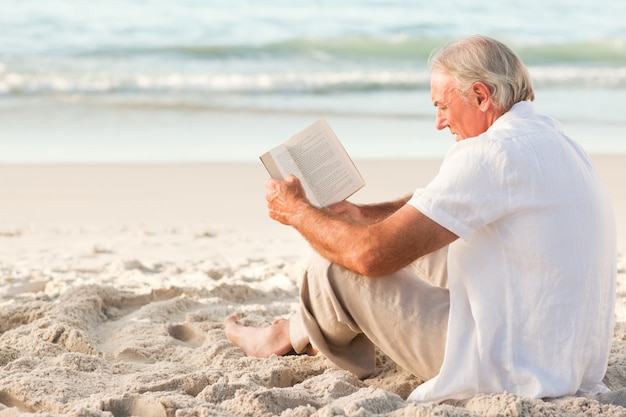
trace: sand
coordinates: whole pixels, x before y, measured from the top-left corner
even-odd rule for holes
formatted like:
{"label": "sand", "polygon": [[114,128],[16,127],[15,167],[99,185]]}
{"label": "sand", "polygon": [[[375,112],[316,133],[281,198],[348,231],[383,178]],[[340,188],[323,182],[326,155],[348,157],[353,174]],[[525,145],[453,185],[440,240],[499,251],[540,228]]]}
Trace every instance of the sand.
{"label": "sand", "polygon": [[[322,356],[290,356],[265,359],[247,358],[225,338],[222,322],[226,316],[236,312],[246,324],[265,325],[277,317],[288,317],[297,305],[297,280],[311,251],[294,231],[267,219],[263,200],[265,172],[259,163],[208,163],[202,164],[118,165],[2,165],[0,174],[0,416],[26,415],[103,417],[150,416],[380,416],[567,416],[626,415],[626,409],[600,398],[572,397],[549,401],[527,399],[508,394],[480,395],[463,404],[412,404],[403,400],[419,382],[379,352],[375,376],[364,381],[334,367]],[[626,193],[622,187],[626,172],[626,156],[597,156],[593,157],[610,190],[616,210],[619,239],[619,275],[617,320],[606,383],[615,390],[626,386]],[[437,170],[438,160],[413,161],[357,161],[368,185],[354,197],[354,201],[378,201],[399,197],[428,182]]]}

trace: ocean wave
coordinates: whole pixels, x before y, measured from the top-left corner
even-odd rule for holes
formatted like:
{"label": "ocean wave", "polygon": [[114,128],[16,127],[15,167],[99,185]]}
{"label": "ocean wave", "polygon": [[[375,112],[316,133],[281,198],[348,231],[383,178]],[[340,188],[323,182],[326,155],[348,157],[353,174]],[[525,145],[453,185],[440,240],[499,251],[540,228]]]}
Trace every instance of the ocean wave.
{"label": "ocean wave", "polygon": [[536,87],[545,88],[626,88],[626,66],[555,66],[538,66],[534,65],[529,67],[529,71]]}
{"label": "ocean wave", "polygon": [[[425,70],[407,71],[379,70],[318,71],[307,72],[209,73],[184,73],[176,72],[161,74],[135,73],[125,74],[103,72],[90,74],[68,74],[60,72],[38,73],[12,71],[0,65],[0,96],[32,96],[62,94],[79,94],[88,95],[111,94],[190,94],[194,95],[231,94],[255,95],[262,94],[330,94],[344,92],[365,92],[379,90],[429,90],[429,73]],[[626,88],[626,67],[576,66],[529,66],[536,88]]]}
{"label": "ocean wave", "polygon": [[[433,51],[449,42],[453,38],[420,37],[398,34],[391,36],[348,36],[325,38],[305,37],[258,45],[246,44],[207,44],[123,47],[106,47],[79,52],[77,56],[98,57],[170,56],[181,58],[204,59],[253,59],[273,57],[282,59],[304,57],[320,60],[327,59],[370,59],[403,60],[414,62],[425,61]],[[557,42],[524,41],[519,39],[502,39],[529,64],[542,63],[603,63],[626,64],[626,38],[606,38]]]}
{"label": "ocean wave", "polygon": [[429,84],[429,75],[424,72],[362,71],[294,73],[228,73],[194,74],[173,73],[167,74],[108,74],[104,73],[79,76],[59,73],[45,74],[19,73],[7,71],[0,74],[0,95],[31,95],[63,93],[86,94],[119,93],[166,93],[171,92],[205,94],[217,93],[244,94],[277,93],[287,94],[310,93],[320,94],[341,91],[369,91],[379,89],[404,89],[427,88]]}
{"label": "ocean wave", "polygon": [[[433,49],[444,43],[445,39],[405,37],[375,38],[353,36],[334,39],[305,38],[257,46],[206,46],[117,49],[101,49],[70,57],[34,57],[28,60],[3,58],[0,62],[0,96],[40,96],[60,94],[95,95],[132,95],[171,94],[206,95],[219,94],[327,94],[384,90],[429,90],[429,76],[425,62]],[[535,85],[541,88],[626,88],[626,39],[564,43],[513,43],[512,47],[517,50],[528,65]]]}

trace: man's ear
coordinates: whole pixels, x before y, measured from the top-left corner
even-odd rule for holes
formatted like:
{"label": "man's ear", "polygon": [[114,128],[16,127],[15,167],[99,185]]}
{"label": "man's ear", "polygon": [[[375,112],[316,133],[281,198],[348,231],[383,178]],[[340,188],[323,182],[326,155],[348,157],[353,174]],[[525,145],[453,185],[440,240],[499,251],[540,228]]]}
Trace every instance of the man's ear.
{"label": "man's ear", "polygon": [[473,95],[476,102],[481,111],[484,111],[488,109],[490,105],[491,92],[489,88],[485,84],[481,82],[475,82],[472,86],[471,90]]}

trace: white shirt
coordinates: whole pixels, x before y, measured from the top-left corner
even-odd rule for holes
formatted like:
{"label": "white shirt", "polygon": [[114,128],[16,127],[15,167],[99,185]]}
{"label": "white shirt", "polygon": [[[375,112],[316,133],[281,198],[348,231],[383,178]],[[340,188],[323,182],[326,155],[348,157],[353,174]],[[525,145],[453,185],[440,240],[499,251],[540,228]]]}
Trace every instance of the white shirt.
{"label": "white shirt", "polygon": [[448,267],[451,304],[444,360],[439,375],[416,388],[408,399],[412,401],[438,401],[468,398],[478,393],[510,393],[533,398],[553,397],[582,392],[599,392],[607,390],[601,382],[606,370],[614,323],[616,263],[616,232],[610,200],[594,168],[583,150],[561,132],[557,124],[549,118],[537,116],[529,102],[520,102],[501,117],[482,135],[457,142],[446,155],[439,173],[427,187],[417,190],[409,203],[433,220],[461,237],[449,246]]}

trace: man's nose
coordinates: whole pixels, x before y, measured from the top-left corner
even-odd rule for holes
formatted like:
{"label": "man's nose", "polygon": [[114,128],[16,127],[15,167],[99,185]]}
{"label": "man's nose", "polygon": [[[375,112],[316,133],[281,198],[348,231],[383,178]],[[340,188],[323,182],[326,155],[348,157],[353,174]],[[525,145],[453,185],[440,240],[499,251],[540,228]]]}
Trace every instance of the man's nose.
{"label": "man's nose", "polygon": [[445,118],[438,115],[436,117],[435,125],[437,130],[441,130],[445,129],[448,125],[447,126],[447,121]]}

